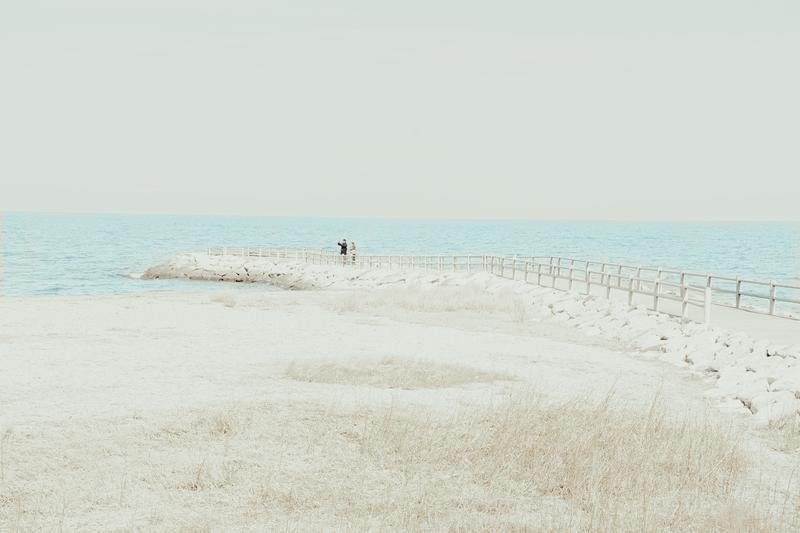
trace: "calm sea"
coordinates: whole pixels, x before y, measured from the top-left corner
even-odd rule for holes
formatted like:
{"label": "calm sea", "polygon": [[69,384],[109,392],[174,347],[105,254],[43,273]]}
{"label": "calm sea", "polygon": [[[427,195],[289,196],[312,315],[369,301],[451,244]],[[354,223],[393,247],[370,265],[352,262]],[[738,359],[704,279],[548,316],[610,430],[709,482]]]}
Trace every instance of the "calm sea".
{"label": "calm sea", "polygon": [[661,223],[476,220],[421,220],[125,215],[8,213],[0,215],[0,288],[5,295],[80,294],[112,294],[168,289],[203,290],[212,284],[173,281],[153,282],[130,279],[128,275],[138,273],[178,252],[205,250],[209,246],[284,246],[331,249],[342,236],[357,243],[360,253],[453,254],[482,253],[556,255],[666,267],[796,283],[800,281],[800,222],[718,223]]}

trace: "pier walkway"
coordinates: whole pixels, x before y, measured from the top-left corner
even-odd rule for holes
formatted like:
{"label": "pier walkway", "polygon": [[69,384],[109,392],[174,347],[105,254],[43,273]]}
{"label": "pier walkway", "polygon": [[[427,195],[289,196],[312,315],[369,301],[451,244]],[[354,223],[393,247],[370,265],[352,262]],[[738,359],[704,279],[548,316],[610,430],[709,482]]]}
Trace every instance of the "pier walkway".
{"label": "pier walkway", "polygon": [[553,256],[442,255],[341,255],[332,251],[294,248],[244,247],[214,247],[207,250],[208,255],[227,255],[294,260],[317,265],[336,265],[345,268],[394,271],[455,272],[484,272],[501,277],[560,290],[568,290],[616,299],[625,298],[629,305],[647,304],[653,310],[710,324],[713,307],[726,308],[730,311],[759,314],[772,319],[779,318],[800,322],[800,285],[716,275],[658,267],[614,263]]}

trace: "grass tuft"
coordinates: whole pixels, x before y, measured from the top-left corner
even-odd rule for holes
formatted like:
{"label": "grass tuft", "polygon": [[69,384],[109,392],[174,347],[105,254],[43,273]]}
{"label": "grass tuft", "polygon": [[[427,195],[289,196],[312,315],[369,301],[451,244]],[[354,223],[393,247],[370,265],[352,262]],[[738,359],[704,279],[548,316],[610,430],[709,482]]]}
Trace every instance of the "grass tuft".
{"label": "grass tuft", "polygon": [[473,383],[515,380],[511,375],[494,372],[490,372],[464,366],[440,364],[422,360],[412,360],[389,357],[379,359],[370,359],[341,361],[332,359],[328,360],[294,361],[287,367],[286,375],[293,380],[307,382],[405,389],[446,388]]}

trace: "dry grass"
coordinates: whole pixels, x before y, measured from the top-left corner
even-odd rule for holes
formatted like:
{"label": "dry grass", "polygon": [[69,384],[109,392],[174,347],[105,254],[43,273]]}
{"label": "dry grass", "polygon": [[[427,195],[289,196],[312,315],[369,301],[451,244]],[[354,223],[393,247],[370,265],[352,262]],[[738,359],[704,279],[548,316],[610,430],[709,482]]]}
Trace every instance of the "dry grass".
{"label": "dry grass", "polygon": [[347,409],[294,401],[241,405],[223,410],[180,412],[168,416],[73,422],[32,432],[18,432],[4,442],[5,475],[0,483],[0,522],[6,529],[175,530],[377,530],[530,531],[553,530],[610,531],[724,531],[792,530],[798,526],[795,508],[782,509],[790,524],[762,514],[752,496],[761,493],[745,484],[747,465],[730,433],[704,420],[668,419],[657,401],[647,413],[613,412],[606,403],[588,406],[579,401],[552,406],[525,392],[494,408],[452,410],[394,407]]}
{"label": "dry grass", "polygon": [[287,377],[297,381],[321,383],[407,389],[440,388],[452,387],[467,384],[514,380],[510,375],[500,373],[483,371],[465,366],[448,365],[419,360],[414,360],[386,357],[379,359],[347,360],[329,360],[293,361],[289,366],[286,373]]}
{"label": "dry grass", "polygon": [[[570,517],[539,516],[541,523],[521,521],[512,525],[518,528],[544,526],[565,529],[625,531],[700,530],[749,530],[768,529],[773,525],[735,502],[736,488],[745,464],[729,434],[707,423],[684,420],[674,423],[667,422],[662,408],[655,403],[647,414],[632,416],[611,412],[605,403],[589,409],[577,403],[547,407],[529,396],[515,399],[496,411],[439,422],[420,423],[391,413],[375,416],[357,438],[365,453],[386,470],[401,470],[411,464],[428,465],[435,471],[467,474],[461,483],[480,489],[481,503],[456,497],[457,506],[467,512],[471,506],[492,510],[499,515],[514,515],[524,510],[514,503],[534,496],[547,502],[562,502]],[[454,525],[469,527],[471,519]]]}
{"label": "dry grass", "polygon": [[489,292],[479,287],[469,286],[459,287],[434,287],[425,289],[414,287],[390,287],[376,290],[350,291],[337,294],[330,304],[331,308],[340,312],[367,312],[400,310],[419,313],[436,313],[465,311],[483,313],[501,313],[510,315],[515,323],[523,323],[527,318],[526,304],[518,295],[510,292]]}
{"label": "dry grass", "polygon": [[769,428],[769,440],[777,450],[785,453],[794,454],[800,453],[800,418],[796,417],[788,417],[785,419],[771,424]]}

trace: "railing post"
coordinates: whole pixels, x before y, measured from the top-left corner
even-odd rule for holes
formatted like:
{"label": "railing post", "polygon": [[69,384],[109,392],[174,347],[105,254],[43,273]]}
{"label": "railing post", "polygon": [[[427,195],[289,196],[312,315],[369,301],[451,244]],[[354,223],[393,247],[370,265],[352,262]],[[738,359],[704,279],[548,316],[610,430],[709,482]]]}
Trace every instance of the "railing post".
{"label": "railing post", "polygon": [[454,254],[452,257],[452,271],[455,272],[456,272],[456,257]]}
{"label": "railing post", "polygon": [[689,293],[685,278],[685,273],[681,272],[681,288],[680,286],[681,293],[681,318],[686,321],[689,317],[688,315],[689,305]]}
{"label": "railing post", "polygon": [[633,302],[633,298],[634,294],[633,289],[633,278],[629,277],[628,280],[628,306],[632,308]]}
{"label": "railing post", "polygon": [[773,279],[770,282],[770,291],[769,312],[770,316],[775,314],[776,298],[776,283]]}
{"label": "railing post", "polygon": [[606,277],[606,299],[610,299],[611,295],[612,281],[612,277],[611,273],[608,273]]}
{"label": "railing post", "polygon": [[530,263],[526,260],[524,263],[525,267],[524,277],[524,281],[527,285],[528,282],[529,272]]}
{"label": "railing post", "polygon": [[590,264],[587,260],[585,267],[585,287],[586,295],[590,295],[591,293],[591,279],[590,268]]}
{"label": "railing post", "polygon": [[706,274],[706,282],[704,290],[704,323],[707,328],[710,324],[710,320],[712,301],[712,277],[710,274]]}
{"label": "railing post", "polygon": [[569,271],[568,290],[572,291],[573,287],[573,281],[574,263],[574,259],[570,259]]}
{"label": "railing post", "polygon": [[513,258],[512,265],[512,280],[516,280],[517,264],[517,257],[516,254]]}
{"label": "railing post", "polygon": [[661,267],[658,267],[656,275],[656,279],[654,283],[654,311],[659,312],[659,308],[660,300],[659,302],[660,292],[660,288],[662,277],[662,271]]}
{"label": "railing post", "polygon": [[736,280],[736,284],[735,305],[738,310],[739,309],[741,304],[741,286],[742,282],[737,276]]}
{"label": "railing post", "polygon": [[472,272],[472,266],[471,264],[472,260],[472,256],[468,255],[467,258],[467,272],[470,273]]}
{"label": "railing post", "polygon": [[653,309],[655,312],[659,312],[659,302],[660,282],[660,278],[655,278],[653,285]]}
{"label": "railing post", "polygon": [[499,258],[500,262],[500,277],[504,277],[505,261],[505,257],[501,257]]}

